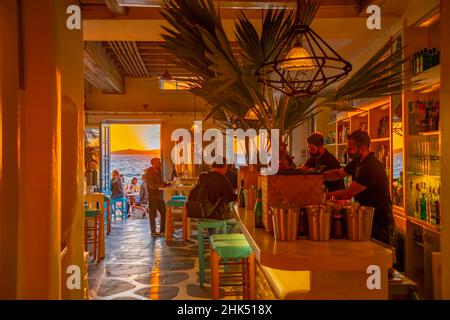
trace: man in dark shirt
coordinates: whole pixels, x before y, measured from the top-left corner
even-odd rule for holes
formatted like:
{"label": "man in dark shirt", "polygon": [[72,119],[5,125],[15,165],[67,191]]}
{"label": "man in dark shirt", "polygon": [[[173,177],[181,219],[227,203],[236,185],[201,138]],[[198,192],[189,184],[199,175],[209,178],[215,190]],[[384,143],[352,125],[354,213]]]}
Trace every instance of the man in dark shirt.
{"label": "man in dark shirt", "polygon": [[[162,178],[161,167],[161,160],[158,158],[153,158],[151,161],[152,167],[148,168],[145,174],[145,181],[147,185],[148,196],[149,204],[149,220],[151,229],[151,233],[152,237],[158,237],[164,233],[165,228],[165,224],[166,208],[164,200],[162,198],[162,192],[158,189],[166,185]],[[158,233],[156,230],[156,225],[155,221],[157,210],[160,214],[160,230]]]}
{"label": "man in dark shirt", "polygon": [[[328,171],[342,168],[341,167],[340,163],[335,156],[328,152],[328,150],[324,148],[324,139],[322,134],[318,133],[313,133],[307,140],[310,157],[304,165],[299,169],[306,172],[312,169],[317,170],[324,171]],[[344,179],[340,179],[335,181],[325,181],[324,184],[330,192],[344,189],[345,187]]]}
{"label": "man in dark shirt", "polygon": [[[226,209],[230,203],[237,200],[237,196],[233,191],[233,189],[226,175],[228,168],[224,158],[222,163],[214,163],[212,166],[212,170],[202,178],[202,183],[205,191],[202,196],[207,197],[210,204],[215,205],[220,198],[223,202],[223,205]],[[226,210],[226,212],[220,212],[217,210],[207,219],[226,220],[229,227],[230,228],[229,233],[239,233],[240,229],[238,223],[233,217],[233,210]],[[214,230],[209,230],[209,234],[214,233]]]}
{"label": "man in dark shirt", "polygon": [[324,173],[324,178],[328,180],[335,180],[347,176],[352,176],[352,184],[346,189],[329,193],[326,197],[331,198],[348,200],[354,197],[360,205],[375,208],[372,233],[372,237],[391,246],[392,237],[395,226],[395,221],[393,217],[392,204],[390,194],[389,181],[383,164],[369,151],[371,142],[369,135],[365,132],[358,130],[353,133],[348,137],[347,152],[352,161],[345,168],[337,170],[329,171]]}

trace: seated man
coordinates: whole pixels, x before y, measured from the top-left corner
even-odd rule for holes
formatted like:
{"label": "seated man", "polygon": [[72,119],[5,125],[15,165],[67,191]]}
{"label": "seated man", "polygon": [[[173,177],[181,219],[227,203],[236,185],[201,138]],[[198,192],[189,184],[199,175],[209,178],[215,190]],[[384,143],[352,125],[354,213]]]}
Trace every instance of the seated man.
{"label": "seated man", "polygon": [[[212,170],[208,173],[203,175],[199,181],[199,186],[198,195],[196,201],[202,202],[203,210],[208,212],[207,219],[220,220],[226,220],[229,227],[229,233],[239,233],[240,229],[238,223],[234,218],[233,211],[230,207],[230,203],[237,200],[236,194],[234,194],[233,189],[226,175],[228,168],[224,158],[221,165],[219,162],[212,165]],[[193,200],[190,195],[189,201]],[[215,231],[210,230],[210,234]]]}

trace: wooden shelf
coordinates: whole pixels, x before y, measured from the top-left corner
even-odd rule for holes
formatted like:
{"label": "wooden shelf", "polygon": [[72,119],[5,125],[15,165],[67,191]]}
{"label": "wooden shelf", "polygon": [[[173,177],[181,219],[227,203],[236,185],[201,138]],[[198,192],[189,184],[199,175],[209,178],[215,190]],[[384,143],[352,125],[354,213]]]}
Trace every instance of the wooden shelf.
{"label": "wooden shelf", "polygon": [[390,138],[388,137],[384,137],[386,138],[378,138],[370,140],[373,142],[371,143],[384,142],[389,142],[390,140]]}
{"label": "wooden shelf", "polygon": [[407,216],[407,220],[412,223],[434,232],[440,233],[441,229],[442,228],[438,225],[434,225],[429,223],[425,221],[420,220],[411,216]]}
{"label": "wooden shelf", "polygon": [[428,131],[426,132],[419,132],[418,135],[425,136],[437,136],[441,134],[440,131]]}
{"label": "wooden shelf", "polygon": [[420,93],[428,93],[433,91],[439,89],[441,79],[440,74],[441,76],[441,66],[437,65],[412,78],[412,82],[420,82],[412,87],[412,91]]}
{"label": "wooden shelf", "polygon": [[423,243],[416,240],[411,240],[411,242],[422,248],[424,248],[424,244]]}

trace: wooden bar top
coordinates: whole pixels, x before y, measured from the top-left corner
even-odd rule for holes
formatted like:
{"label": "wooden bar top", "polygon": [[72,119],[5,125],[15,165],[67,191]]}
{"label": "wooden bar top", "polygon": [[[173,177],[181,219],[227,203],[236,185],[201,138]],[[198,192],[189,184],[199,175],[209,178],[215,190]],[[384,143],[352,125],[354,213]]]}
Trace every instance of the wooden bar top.
{"label": "wooden bar top", "polygon": [[323,242],[310,241],[305,239],[293,241],[276,241],[273,234],[268,232],[264,229],[254,228],[254,215],[253,211],[246,212],[244,208],[238,208],[236,205],[235,210],[242,231],[254,251],[255,256],[260,264],[271,268],[283,270],[298,271],[366,271],[369,266],[374,265],[378,266],[382,269],[392,268],[393,262],[393,252],[387,248],[374,242],[357,242],[346,240],[334,240]]}

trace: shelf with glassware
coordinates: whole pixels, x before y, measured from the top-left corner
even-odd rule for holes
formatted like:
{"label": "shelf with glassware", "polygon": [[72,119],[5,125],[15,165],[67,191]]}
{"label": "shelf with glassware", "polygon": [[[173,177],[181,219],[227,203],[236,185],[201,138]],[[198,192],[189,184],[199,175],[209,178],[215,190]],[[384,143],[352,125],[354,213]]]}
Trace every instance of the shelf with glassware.
{"label": "shelf with glassware", "polygon": [[347,136],[351,133],[357,130],[362,130],[369,133],[372,139],[371,151],[374,152],[378,159],[384,164],[388,174],[390,177],[391,160],[390,162],[391,146],[391,131],[390,108],[391,104],[389,98],[385,98],[363,105],[355,105],[358,111],[352,112],[344,112],[339,114],[334,122],[329,122],[323,130],[325,135],[325,143],[328,150],[336,156],[343,165],[347,164],[350,160],[346,153],[347,141]]}
{"label": "shelf with glassware", "polygon": [[408,277],[419,284],[419,295],[424,298],[433,299],[433,291],[432,252],[440,252],[440,230],[441,216],[440,199],[441,177],[441,136],[440,113],[440,54],[440,23],[438,19],[434,24],[424,27],[419,23],[404,30],[405,45],[404,56],[409,62],[406,67],[410,74],[413,85],[411,89],[404,92],[403,112],[405,125],[404,134],[405,149],[404,156],[405,173],[404,178],[404,187],[406,226],[406,269]]}

